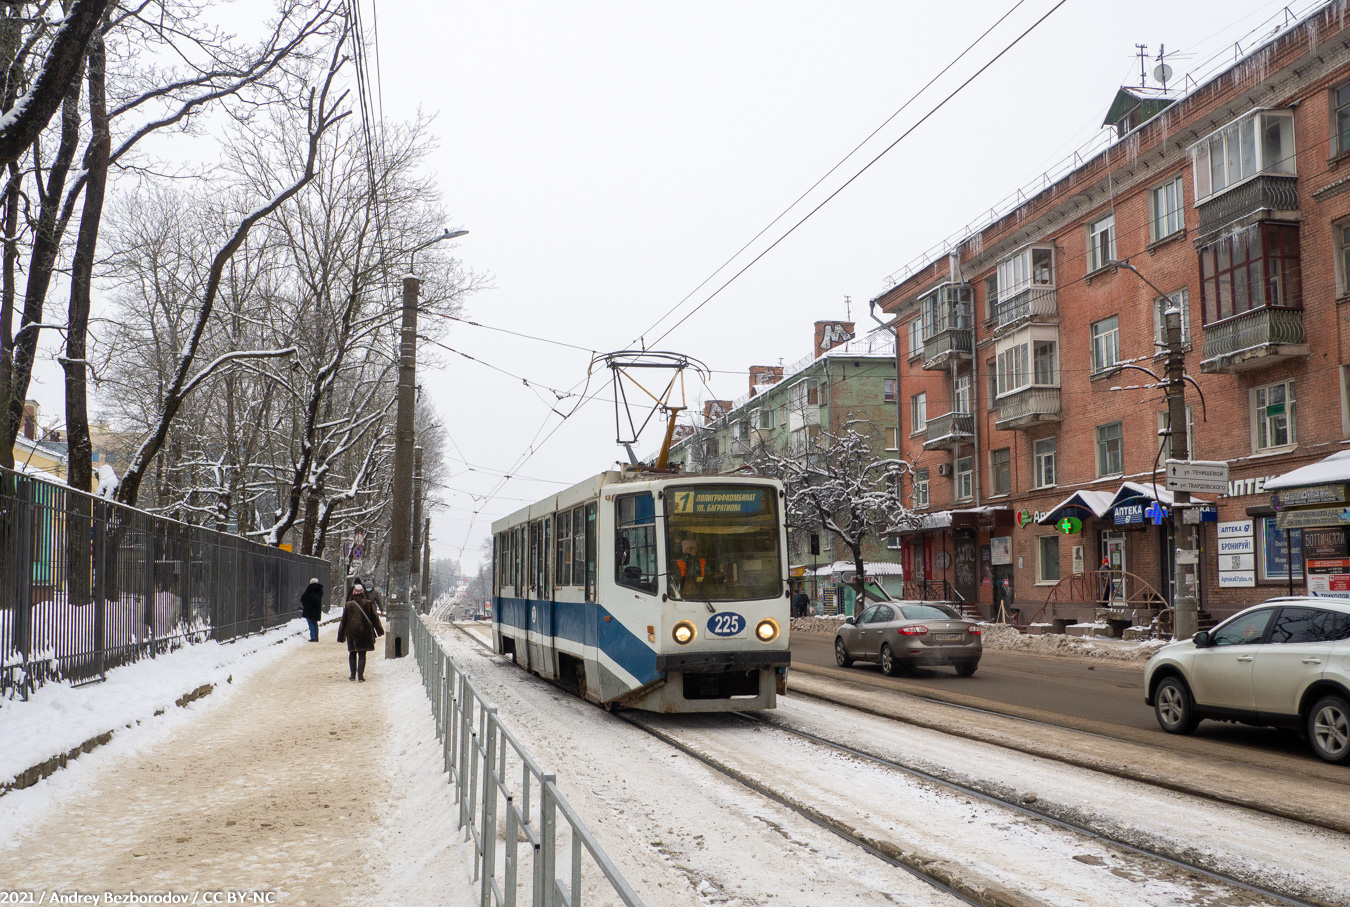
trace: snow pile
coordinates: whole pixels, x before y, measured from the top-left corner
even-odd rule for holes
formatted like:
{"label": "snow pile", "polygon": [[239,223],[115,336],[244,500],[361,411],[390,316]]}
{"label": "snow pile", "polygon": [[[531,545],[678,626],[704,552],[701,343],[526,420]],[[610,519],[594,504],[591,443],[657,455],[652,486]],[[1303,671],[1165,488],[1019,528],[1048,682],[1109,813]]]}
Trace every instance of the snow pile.
{"label": "snow pile", "polygon": [[[1060,634],[1028,635],[1009,625],[982,623],[983,645],[988,650],[1017,651],[1035,655],[1077,657],[1134,662],[1146,662],[1167,640],[1153,640],[1127,642],[1111,639],[1072,637]],[[833,634],[845,618],[841,616],[795,618],[791,623],[792,632]]]}

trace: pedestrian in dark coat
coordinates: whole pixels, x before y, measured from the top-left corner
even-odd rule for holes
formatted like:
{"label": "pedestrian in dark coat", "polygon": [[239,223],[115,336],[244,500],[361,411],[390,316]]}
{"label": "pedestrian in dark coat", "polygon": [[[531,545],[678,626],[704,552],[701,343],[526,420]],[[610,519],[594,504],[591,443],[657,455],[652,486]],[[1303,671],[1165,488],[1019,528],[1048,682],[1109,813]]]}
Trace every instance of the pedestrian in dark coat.
{"label": "pedestrian in dark coat", "polygon": [[310,632],[310,642],[318,642],[318,622],[322,613],[322,602],[324,587],[316,578],[312,578],[309,584],[300,597],[302,615],[308,623]]}
{"label": "pedestrian in dark coat", "polygon": [[353,584],[351,599],[345,604],[343,614],[338,627],[337,642],[347,642],[349,656],[350,680],[364,682],[364,672],[367,652],[373,651],[376,638],[385,633],[375,606],[368,598],[363,583]]}

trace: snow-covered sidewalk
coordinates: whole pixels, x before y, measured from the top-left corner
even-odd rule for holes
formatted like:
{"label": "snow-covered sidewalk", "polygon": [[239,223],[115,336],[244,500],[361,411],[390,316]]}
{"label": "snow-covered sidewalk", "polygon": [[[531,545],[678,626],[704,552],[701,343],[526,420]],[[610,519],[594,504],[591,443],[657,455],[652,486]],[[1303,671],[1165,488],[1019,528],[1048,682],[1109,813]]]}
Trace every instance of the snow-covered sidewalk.
{"label": "snow-covered sidewalk", "polygon": [[[6,703],[0,712],[0,775],[7,777],[105,730],[116,730],[111,739],[38,784],[0,797],[0,876],[7,890],[141,893],[274,892],[271,903],[332,905],[346,903],[471,904],[471,849],[456,830],[452,789],[444,782],[432,716],[413,657],[390,661],[372,652],[364,683],[349,683],[345,647],[334,644],[334,627],[324,627],[319,644],[309,644],[290,627],[230,645],[205,644],[115,671],[105,685],[43,690],[30,703]],[[178,708],[174,699],[210,683],[213,692]]]}

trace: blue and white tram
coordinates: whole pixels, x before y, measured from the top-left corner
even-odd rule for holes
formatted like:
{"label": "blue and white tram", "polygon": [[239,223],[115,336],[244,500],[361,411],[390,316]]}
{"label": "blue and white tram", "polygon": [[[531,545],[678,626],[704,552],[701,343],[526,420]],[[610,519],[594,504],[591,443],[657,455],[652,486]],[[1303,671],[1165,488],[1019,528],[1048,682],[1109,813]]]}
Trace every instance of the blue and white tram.
{"label": "blue and white tram", "polygon": [[494,523],[494,642],[497,651],[529,670],[556,681],[593,702],[664,712],[728,711],[772,708],[785,687],[789,655],[789,600],[782,484],[770,479],[672,475],[627,469],[601,474]]}

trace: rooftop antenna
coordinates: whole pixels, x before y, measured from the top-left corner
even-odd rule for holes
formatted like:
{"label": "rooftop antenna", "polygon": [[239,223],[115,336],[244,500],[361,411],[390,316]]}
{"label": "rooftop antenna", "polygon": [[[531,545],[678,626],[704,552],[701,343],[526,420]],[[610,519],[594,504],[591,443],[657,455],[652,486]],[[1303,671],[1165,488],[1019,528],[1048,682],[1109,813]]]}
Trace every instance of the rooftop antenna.
{"label": "rooftop antenna", "polygon": [[1146,78],[1147,44],[1136,44],[1135,47],[1137,48],[1140,68],[1140,87],[1143,88],[1147,87]]}
{"label": "rooftop antenna", "polygon": [[1172,75],[1172,68],[1165,61],[1165,45],[1160,44],[1160,49],[1157,58],[1158,65],[1154,68],[1153,73],[1155,80],[1161,84],[1163,92],[1166,93],[1167,89],[1167,83]]}
{"label": "rooftop antenna", "polygon": [[849,295],[845,295],[846,313],[846,321],[852,321],[851,312],[851,298]]}

